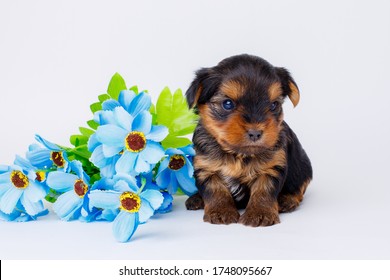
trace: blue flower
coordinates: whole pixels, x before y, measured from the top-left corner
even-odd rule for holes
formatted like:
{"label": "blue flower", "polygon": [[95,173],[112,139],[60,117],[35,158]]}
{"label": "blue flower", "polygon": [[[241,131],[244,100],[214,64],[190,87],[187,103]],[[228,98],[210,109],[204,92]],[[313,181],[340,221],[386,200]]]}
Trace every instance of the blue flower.
{"label": "blue flower", "polygon": [[197,189],[195,185],[195,180],[193,176],[194,170],[191,161],[187,156],[191,157],[195,155],[194,149],[190,145],[185,147],[177,149],[171,148],[166,150],[167,157],[162,161],[159,167],[158,172],[156,179],[157,184],[162,188],[166,188],[170,194],[175,194],[179,186],[184,193],[189,196],[197,192]]}
{"label": "blue flower", "polygon": [[163,140],[168,134],[167,128],[163,126],[152,126],[152,115],[147,111],[140,112],[135,118],[122,107],[115,107],[112,112],[115,123],[106,124],[98,127],[96,134],[91,136],[89,146],[94,148],[91,156],[91,160],[98,168],[107,168],[107,165],[115,165],[115,172],[135,175],[141,173],[150,171],[152,165],[160,161],[164,155],[164,151],[159,142]]}
{"label": "blue flower", "polygon": [[26,156],[30,163],[34,166],[40,169],[49,169],[55,167],[60,170],[64,170],[66,173],[69,169],[69,161],[65,151],[55,144],[46,140],[40,136],[36,134],[35,139],[45,147],[35,144],[30,146]]}
{"label": "blue flower", "polygon": [[145,223],[150,218],[163,202],[163,196],[158,190],[144,190],[138,187],[134,178],[128,175],[116,175],[114,178],[114,185],[112,186],[112,190],[94,190],[89,193],[90,207],[103,208],[101,209],[110,210],[114,213],[118,213],[113,222],[113,232],[116,239],[120,242],[128,242],[133,235],[139,224]]}
{"label": "blue flower", "polygon": [[142,92],[137,95],[132,91],[128,90],[122,90],[119,95],[118,100],[110,99],[103,102],[102,107],[103,110],[96,112],[94,116],[94,120],[101,125],[115,122],[112,116],[113,115],[107,112],[113,111],[117,107],[123,107],[131,116],[135,117],[143,111],[149,111],[151,104],[151,99],[149,95],[144,92]]}
{"label": "blue flower", "polygon": [[162,204],[156,211],[156,213],[160,213],[162,214],[167,213],[171,211],[173,206],[173,197],[170,193],[166,191],[162,191],[161,194],[163,195],[163,199],[164,199]]}
{"label": "blue flower", "polygon": [[143,174],[137,177],[137,183],[142,185],[142,181],[144,178],[145,182],[145,189],[157,190],[160,191],[163,196],[164,199],[162,204],[161,205],[157,210],[156,208],[156,213],[160,213],[162,214],[170,212],[172,210],[173,202],[173,196],[165,190],[159,186],[157,185],[155,181],[153,181],[153,173],[155,172],[151,172]]}
{"label": "blue flower", "polygon": [[89,215],[95,215],[89,209],[89,200],[87,195],[90,190],[89,181],[90,179],[87,174],[83,171],[81,163],[78,161],[72,161],[70,164],[71,169],[75,174],[60,172],[62,171],[56,171],[50,172],[47,178],[47,185],[55,191],[62,193],[53,205],[53,208],[56,214],[63,220],[67,221],[80,218],[89,221],[90,219]]}
{"label": "blue flower", "polygon": [[47,193],[45,189],[37,180],[37,175],[33,172],[27,172],[20,166],[15,165],[11,166],[1,166],[0,171],[0,217],[5,220],[12,221],[24,216],[18,221],[25,221],[30,220],[47,213],[42,202]]}
{"label": "blue flower", "polygon": [[47,171],[43,170],[41,170],[32,165],[29,161],[17,155],[16,156],[16,160],[15,158],[14,164],[21,167],[29,176],[33,178],[35,175],[35,182],[39,184],[45,189],[46,193],[50,192],[49,191],[49,188],[46,183]]}

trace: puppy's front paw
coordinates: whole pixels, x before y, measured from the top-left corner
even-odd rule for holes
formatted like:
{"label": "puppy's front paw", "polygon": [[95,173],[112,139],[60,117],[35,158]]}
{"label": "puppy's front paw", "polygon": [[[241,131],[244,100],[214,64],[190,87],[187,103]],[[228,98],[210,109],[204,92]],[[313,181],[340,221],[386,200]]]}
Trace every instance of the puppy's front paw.
{"label": "puppy's front paw", "polygon": [[198,192],[187,199],[185,203],[187,210],[194,210],[203,209],[204,207],[204,202],[200,194]]}
{"label": "puppy's front paw", "polygon": [[249,209],[240,217],[239,222],[240,223],[247,226],[257,227],[262,226],[270,226],[275,224],[280,223],[278,212],[273,211],[269,210],[262,210],[258,211],[254,210],[249,210]]}
{"label": "puppy's front paw", "polygon": [[232,208],[224,208],[222,209],[213,209],[206,211],[205,210],[204,218],[203,218],[205,222],[208,222],[212,224],[226,224],[237,223],[239,219],[240,215],[236,209]]}

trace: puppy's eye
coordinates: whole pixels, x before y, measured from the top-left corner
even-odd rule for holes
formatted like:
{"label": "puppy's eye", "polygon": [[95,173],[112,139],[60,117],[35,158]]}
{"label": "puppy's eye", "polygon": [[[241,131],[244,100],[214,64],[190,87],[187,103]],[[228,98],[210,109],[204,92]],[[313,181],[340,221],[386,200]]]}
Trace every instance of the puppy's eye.
{"label": "puppy's eye", "polygon": [[272,111],[275,111],[279,106],[279,102],[277,101],[276,101],[272,103],[270,107],[271,112]]}
{"label": "puppy's eye", "polygon": [[228,99],[227,99],[222,102],[222,106],[224,109],[229,111],[234,109],[235,106],[232,100]]}

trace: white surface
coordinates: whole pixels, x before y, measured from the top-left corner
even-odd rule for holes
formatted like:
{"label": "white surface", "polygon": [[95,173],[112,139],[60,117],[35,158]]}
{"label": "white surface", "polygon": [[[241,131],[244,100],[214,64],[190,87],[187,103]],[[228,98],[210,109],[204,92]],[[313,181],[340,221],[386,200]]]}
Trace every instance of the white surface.
{"label": "white surface", "polygon": [[35,222],[20,224],[0,222],[0,259],[377,259],[390,259],[390,191],[389,180],[390,132],[388,108],[389,100],[390,30],[389,1],[238,1],[130,1],[1,1],[0,6],[0,131],[0,163],[11,164],[15,154],[23,154],[37,133],[57,143],[67,144],[70,136],[91,117],[88,107],[105,90],[112,74],[119,71],[129,86],[136,84],[150,92],[155,98],[164,86],[186,89],[192,80],[194,71],[201,67],[214,65],[227,56],[242,53],[260,55],[275,65],[289,68],[301,90],[301,102],[295,110],[286,100],[285,119],[297,134],[312,161],[315,179],[308,189],[304,202],[297,212],[281,215],[281,224],[267,228],[249,228],[241,225],[217,226],[202,222],[202,212],[189,212],[184,209],[184,197],[177,198],[173,213],[156,217],[138,229],[132,241],[127,244],[116,243],[111,233],[111,225],[104,223],[85,224],[77,222],[66,223],[57,220],[53,213]]}

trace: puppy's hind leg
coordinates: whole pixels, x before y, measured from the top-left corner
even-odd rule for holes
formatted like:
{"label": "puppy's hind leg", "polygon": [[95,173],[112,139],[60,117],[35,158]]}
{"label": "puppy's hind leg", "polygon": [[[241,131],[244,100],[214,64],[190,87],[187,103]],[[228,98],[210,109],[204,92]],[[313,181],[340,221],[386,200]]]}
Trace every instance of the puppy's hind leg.
{"label": "puppy's hind leg", "polygon": [[185,203],[187,210],[195,210],[204,209],[204,203],[203,199],[200,194],[201,193],[196,193],[187,199]]}
{"label": "puppy's hind leg", "polygon": [[282,191],[279,195],[278,198],[278,209],[279,213],[285,213],[294,211],[300,204],[302,202],[304,194],[308,185],[310,181],[311,180],[306,180],[295,193],[287,193]]}

